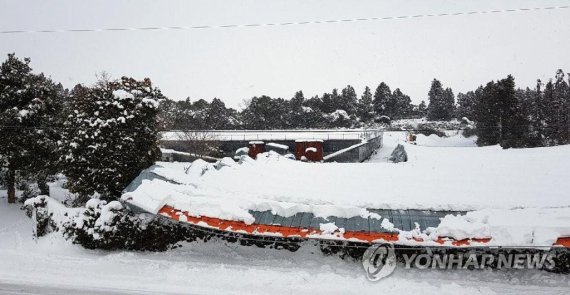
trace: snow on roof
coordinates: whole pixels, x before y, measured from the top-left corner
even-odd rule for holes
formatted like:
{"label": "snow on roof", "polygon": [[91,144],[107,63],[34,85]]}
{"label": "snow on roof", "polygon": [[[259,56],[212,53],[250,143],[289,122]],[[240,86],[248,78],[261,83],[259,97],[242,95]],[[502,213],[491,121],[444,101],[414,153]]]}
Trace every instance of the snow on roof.
{"label": "snow on roof", "polygon": [[[494,223],[506,229],[523,226],[530,231],[536,230],[538,235],[545,239],[552,238],[551,232],[570,234],[570,200],[567,196],[570,184],[559,179],[570,179],[570,158],[566,157],[570,152],[570,146],[504,150],[498,146],[482,147],[426,147],[390,141],[392,137],[387,137],[386,150],[397,143],[404,144],[411,160],[402,164],[388,163],[380,158],[372,160],[379,163],[331,163],[313,164],[290,160],[275,153],[263,153],[252,159],[218,170],[211,164],[197,165],[200,173],[186,174],[180,166],[161,164],[152,171],[169,179],[176,179],[177,184],[160,179],[145,180],[130,194],[135,205],[154,210],[162,204],[168,204],[197,216],[207,216],[251,222],[252,217],[248,210],[270,210],[278,215],[288,217],[300,212],[309,212],[316,216],[363,217],[370,213],[367,208],[398,209],[478,211],[465,219],[443,221],[440,231],[459,238],[463,235],[483,234],[494,231]],[[559,219],[549,221],[558,228],[539,229],[543,219],[550,218],[551,214]],[[517,235],[513,242],[529,243],[523,236]],[[500,216],[512,216],[512,221]],[[379,153],[377,157],[383,157],[386,153]],[[467,228],[465,222],[474,226]],[[557,220],[567,225],[562,225]]]}
{"label": "snow on roof", "polygon": [[[216,130],[202,131],[207,133],[210,138],[221,141],[234,141],[238,140],[249,141],[260,141],[289,140],[302,139],[341,140],[352,140],[380,136],[383,131],[376,129],[331,129],[329,130]],[[160,140],[165,141],[172,141],[185,140],[184,132],[180,131],[170,131],[166,132],[159,132]]]}
{"label": "snow on roof", "polygon": [[268,147],[272,147],[284,150],[287,150],[289,147],[287,145],[281,144],[271,142],[267,144]]}
{"label": "snow on roof", "polygon": [[295,142],[323,142],[323,140],[321,139],[299,139],[295,140]]}

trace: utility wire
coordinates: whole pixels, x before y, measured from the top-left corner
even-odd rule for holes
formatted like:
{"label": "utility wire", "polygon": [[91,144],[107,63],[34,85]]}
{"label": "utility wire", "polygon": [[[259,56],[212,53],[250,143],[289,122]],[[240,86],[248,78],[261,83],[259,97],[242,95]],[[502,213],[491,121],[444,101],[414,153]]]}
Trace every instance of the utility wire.
{"label": "utility wire", "polygon": [[325,20],[320,20],[293,22],[271,23],[228,24],[224,25],[208,25],[186,26],[145,27],[128,27],[106,28],[91,29],[87,28],[64,29],[44,30],[1,30],[0,34],[46,33],[74,33],[97,32],[124,31],[151,31],[174,30],[216,29],[235,28],[260,27],[292,26],[295,25],[306,25],[355,22],[381,21],[388,20],[409,19],[456,16],[462,16],[505,13],[540,11],[569,9],[570,5],[565,6],[556,6],[525,8],[507,9],[493,10],[485,10],[445,13],[433,14],[424,14],[380,17],[343,19]]}

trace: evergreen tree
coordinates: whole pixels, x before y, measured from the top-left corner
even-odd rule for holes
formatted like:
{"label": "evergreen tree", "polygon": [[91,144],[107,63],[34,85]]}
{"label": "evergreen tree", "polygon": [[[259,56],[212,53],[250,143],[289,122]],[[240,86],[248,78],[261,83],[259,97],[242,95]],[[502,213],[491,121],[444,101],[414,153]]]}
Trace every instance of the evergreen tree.
{"label": "evergreen tree", "polygon": [[476,124],[477,144],[481,146],[488,145],[494,145],[500,142],[501,135],[498,127],[500,123],[500,114],[497,90],[497,86],[495,82],[491,81],[481,88],[481,91],[476,92],[476,102],[474,108],[474,120]]}
{"label": "evergreen tree", "polygon": [[427,117],[428,120],[436,121],[440,120],[445,121],[451,120],[454,116],[454,96],[452,90],[448,88],[444,90],[440,81],[435,78],[432,82],[431,87],[428,93],[428,97],[429,101]]}
{"label": "evergreen tree", "polygon": [[337,107],[337,109],[341,109],[346,111],[349,115],[356,115],[357,111],[358,97],[355,90],[352,86],[348,85],[342,90],[341,97],[341,102]]}
{"label": "evergreen tree", "polygon": [[165,99],[160,102],[158,116],[157,115],[158,129],[160,130],[164,130],[185,129],[181,128],[177,125],[178,117],[177,119],[178,111],[178,102],[170,99]]}
{"label": "evergreen tree", "polygon": [[383,82],[381,82],[377,88],[376,88],[373,101],[374,111],[377,116],[387,115],[386,112],[389,107],[388,105],[389,105],[391,98],[392,94],[390,89],[388,85]]}
{"label": "evergreen tree", "polygon": [[397,119],[409,118],[411,116],[413,105],[412,107],[410,96],[403,94],[399,88],[396,88],[393,93],[389,101],[387,114],[390,118]]}
{"label": "evergreen tree", "polygon": [[549,114],[553,117],[552,121],[555,122],[553,130],[553,136],[557,144],[566,144],[570,143],[570,103],[569,94],[570,90],[568,84],[565,80],[565,73],[560,69],[557,70],[554,82],[553,97],[552,103]]}
{"label": "evergreen tree", "polygon": [[418,114],[420,118],[426,117],[427,115],[427,106],[424,100],[422,100],[420,104],[418,106]]}
{"label": "evergreen tree", "polygon": [[551,79],[550,81],[546,83],[543,93],[544,111],[541,112],[545,114],[544,115],[543,133],[544,137],[545,145],[556,145],[557,143],[556,137],[558,125],[558,104],[555,92],[554,84]]}
{"label": "evergreen tree", "polygon": [[362,122],[366,123],[370,123],[373,119],[374,115],[374,109],[372,101],[372,96],[370,88],[366,86],[363,94],[358,102],[358,115],[361,121]]}
{"label": "evergreen tree", "polygon": [[[319,101],[321,102],[317,105],[317,107],[321,112],[326,113],[331,113],[335,111],[336,110],[335,99],[339,95],[333,96],[334,95],[328,93],[324,93]],[[336,89],[333,91],[336,92]]]}
{"label": "evergreen tree", "polygon": [[226,107],[224,103],[219,98],[214,98],[209,105],[207,112],[205,123],[205,129],[210,130],[220,130],[229,129],[233,125],[231,121],[230,111]]}
{"label": "evergreen tree", "polygon": [[286,124],[286,102],[282,99],[273,99],[268,96],[262,96],[260,97],[253,97],[246,108],[244,110],[242,114],[244,125],[246,129],[260,130],[275,129],[282,129]]}
{"label": "evergreen tree", "polygon": [[305,102],[304,95],[302,91],[297,91],[289,103],[289,117],[288,121],[290,121],[292,127],[297,128],[305,128],[307,124],[306,120],[305,111],[306,107],[302,106]]}
{"label": "evergreen tree", "polygon": [[119,81],[101,80],[93,87],[76,86],[72,92],[72,114],[65,123],[67,128],[60,146],[63,152],[64,174],[69,178],[69,190],[85,198],[97,192],[105,199],[114,199],[120,197],[122,191],[141,171],[154,163],[160,156],[160,151],[157,145],[157,116],[159,103],[162,98],[160,91],[153,87],[150,80],[137,81],[131,78],[124,77]]}
{"label": "evergreen tree", "polygon": [[[458,119],[467,118],[471,120],[473,120],[474,109],[475,101],[475,92],[471,91],[470,91],[466,93],[465,94],[461,93],[458,94],[457,99],[458,106],[457,111],[457,117]],[[478,91],[482,91],[482,88],[479,88]]]}
{"label": "evergreen tree", "polygon": [[20,176],[33,177],[45,193],[45,177],[50,174],[54,174],[57,170],[55,148],[58,137],[58,127],[63,103],[63,88],[41,74],[33,74],[29,59],[20,60],[13,54],[9,54],[7,59],[0,67],[0,166],[5,167],[7,171],[8,202],[15,203],[15,191],[16,171]]}
{"label": "evergreen tree", "polygon": [[528,134],[528,122],[522,112],[522,106],[515,93],[515,84],[514,79],[510,74],[508,77],[497,82],[496,100],[498,101],[500,114],[499,121],[499,125],[501,133],[501,139],[500,143],[503,148],[518,147],[523,147],[526,142],[526,137]]}

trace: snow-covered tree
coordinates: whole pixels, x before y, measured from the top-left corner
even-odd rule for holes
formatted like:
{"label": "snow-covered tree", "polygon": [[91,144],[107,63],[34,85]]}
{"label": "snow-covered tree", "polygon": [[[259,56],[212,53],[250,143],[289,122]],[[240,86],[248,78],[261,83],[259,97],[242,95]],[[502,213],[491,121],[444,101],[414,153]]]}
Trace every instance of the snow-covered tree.
{"label": "snow-covered tree", "polygon": [[56,172],[55,141],[58,137],[58,122],[62,104],[63,88],[41,74],[33,74],[29,59],[20,60],[13,54],[9,54],[7,60],[3,62],[0,68],[0,166],[7,168],[8,202],[15,203],[15,189],[16,171],[20,175],[32,177],[41,182],[47,174]]}
{"label": "snow-covered tree", "polygon": [[387,115],[386,114],[386,110],[388,107],[388,105],[392,95],[389,87],[386,83],[382,82],[381,82],[377,88],[376,88],[373,101],[374,109],[375,112],[377,116]]}
{"label": "snow-covered tree", "polygon": [[413,107],[411,103],[411,98],[403,93],[398,87],[393,92],[390,100],[388,106],[388,111],[386,115],[392,119],[396,119],[409,118],[411,115]]}
{"label": "snow-covered tree", "polygon": [[358,102],[358,117],[359,115],[361,121],[367,123],[371,122],[374,117],[374,108],[372,103],[373,99],[370,88],[366,85],[365,90],[360,99]]}
{"label": "snow-covered tree", "polygon": [[344,109],[348,114],[349,115],[356,115],[357,109],[358,97],[355,90],[352,86],[348,85],[343,89],[342,90],[340,100],[340,105],[335,106],[338,108]]}
{"label": "snow-covered tree", "polygon": [[[473,119],[474,107],[476,96],[475,92],[471,91],[466,92],[468,93],[462,94],[464,93],[459,93],[457,97],[458,108],[457,109],[457,117],[458,119],[467,118],[471,120]],[[481,91],[482,88],[480,88],[476,91]]]}
{"label": "snow-covered tree", "polygon": [[131,78],[124,77],[119,81],[100,80],[96,85],[89,87],[78,85],[72,91],[71,113],[65,123],[67,131],[60,143],[60,148],[63,152],[64,172],[69,179],[70,190],[85,197],[98,192],[104,199],[113,199],[119,197],[122,191],[141,171],[154,163],[160,156],[160,151],[157,145],[157,116],[159,103],[162,99],[162,93],[154,87],[149,79],[138,81]]}
{"label": "snow-covered tree", "polygon": [[428,97],[429,101],[427,116],[428,120],[442,120],[447,121],[451,120],[454,116],[454,111],[455,105],[453,92],[450,88],[444,89],[440,81],[435,78],[432,82],[431,87],[428,93]]}

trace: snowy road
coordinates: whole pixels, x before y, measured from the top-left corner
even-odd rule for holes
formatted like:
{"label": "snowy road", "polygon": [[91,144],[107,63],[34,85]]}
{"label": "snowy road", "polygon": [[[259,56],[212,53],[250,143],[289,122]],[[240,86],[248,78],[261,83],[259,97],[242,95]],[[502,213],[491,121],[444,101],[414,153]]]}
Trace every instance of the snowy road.
{"label": "snowy road", "polygon": [[[38,285],[26,283],[13,283],[0,281],[0,294],[5,295],[37,295],[35,294],[48,295],[73,294],[109,295],[132,294],[157,294],[154,292],[147,292],[143,290],[112,289],[110,288],[82,288],[71,286]],[[167,294],[166,292],[161,294]]]}

